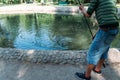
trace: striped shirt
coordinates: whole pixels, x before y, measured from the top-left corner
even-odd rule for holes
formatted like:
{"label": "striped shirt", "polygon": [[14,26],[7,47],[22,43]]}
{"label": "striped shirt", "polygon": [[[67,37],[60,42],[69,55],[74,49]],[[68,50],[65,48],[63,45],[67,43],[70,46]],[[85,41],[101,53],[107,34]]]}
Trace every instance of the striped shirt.
{"label": "striped shirt", "polygon": [[113,26],[115,25],[118,26],[118,25],[115,24],[118,24],[118,18],[116,4],[116,0],[91,0],[90,4],[88,8],[87,12],[89,15],[93,15],[91,14],[95,11],[97,22],[98,20],[99,26],[111,26],[109,25]]}

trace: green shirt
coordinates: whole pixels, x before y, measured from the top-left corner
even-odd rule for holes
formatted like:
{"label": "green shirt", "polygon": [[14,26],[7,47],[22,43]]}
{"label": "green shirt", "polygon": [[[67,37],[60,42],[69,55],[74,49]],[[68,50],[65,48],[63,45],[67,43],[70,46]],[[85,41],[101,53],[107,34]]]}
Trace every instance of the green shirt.
{"label": "green shirt", "polygon": [[118,23],[117,9],[116,6],[116,0],[91,0],[90,4],[88,8],[87,12],[89,15],[93,15],[91,14],[95,11],[97,22],[98,20],[99,26],[101,26],[108,25]]}

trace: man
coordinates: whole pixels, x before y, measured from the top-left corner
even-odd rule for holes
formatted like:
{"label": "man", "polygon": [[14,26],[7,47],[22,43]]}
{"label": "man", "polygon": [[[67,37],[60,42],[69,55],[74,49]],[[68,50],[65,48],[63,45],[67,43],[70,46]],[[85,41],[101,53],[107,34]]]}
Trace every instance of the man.
{"label": "man", "polygon": [[119,32],[118,27],[119,26],[117,14],[116,1],[114,0],[91,0],[90,3],[89,8],[88,6],[87,12],[81,4],[79,7],[79,8],[83,14],[87,17],[90,17],[91,16],[93,12],[95,12],[96,18],[98,22],[99,26],[99,30],[97,32],[95,37],[92,42],[87,55],[87,61],[88,63],[87,68],[85,73],[82,73],[76,72],[75,75],[80,78],[87,80],[91,80],[91,72],[93,71],[97,73],[101,73],[101,69],[103,64],[105,60],[106,58],[107,60],[108,55],[108,51],[110,47],[110,45],[114,39],[115,37],[118,33]]}

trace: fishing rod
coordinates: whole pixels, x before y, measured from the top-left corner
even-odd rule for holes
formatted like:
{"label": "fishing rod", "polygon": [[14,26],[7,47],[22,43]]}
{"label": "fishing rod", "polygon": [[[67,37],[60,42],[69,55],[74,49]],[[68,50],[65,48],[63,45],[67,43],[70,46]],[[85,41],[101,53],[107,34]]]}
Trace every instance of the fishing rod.
{"label": "fishing rod", "polygon": [[[94,37],[92,31],[88,22],[85,15],[83,13],[85,20],[85,21],[87,25],[89,30],[93,40]],[[78,0],[79,5],[81,5],[81,2]]]}

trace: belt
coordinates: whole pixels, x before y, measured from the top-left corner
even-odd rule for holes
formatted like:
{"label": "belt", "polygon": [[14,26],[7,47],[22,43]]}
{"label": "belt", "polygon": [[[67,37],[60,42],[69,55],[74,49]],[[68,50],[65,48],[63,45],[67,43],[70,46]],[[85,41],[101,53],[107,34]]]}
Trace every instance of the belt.
{"label": "belt", "polygon": [[99,28],[105,31],[111,30],[118,29],[118,26],[111,26],[107,27],[101,27]]}

